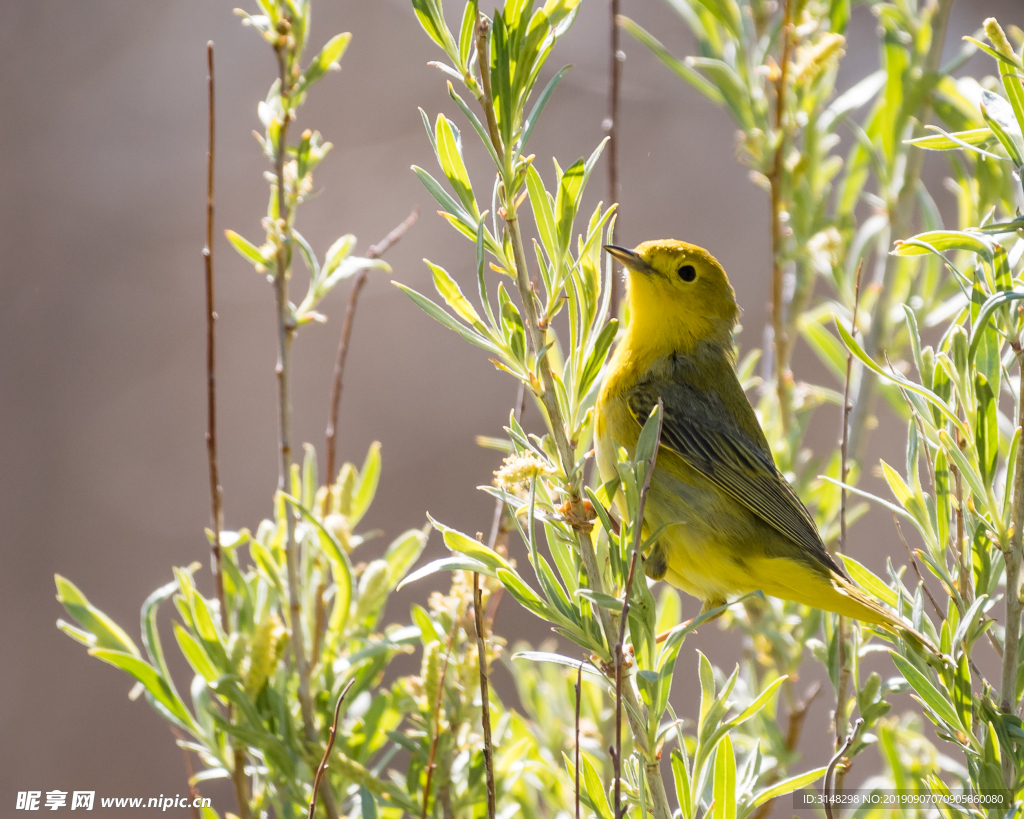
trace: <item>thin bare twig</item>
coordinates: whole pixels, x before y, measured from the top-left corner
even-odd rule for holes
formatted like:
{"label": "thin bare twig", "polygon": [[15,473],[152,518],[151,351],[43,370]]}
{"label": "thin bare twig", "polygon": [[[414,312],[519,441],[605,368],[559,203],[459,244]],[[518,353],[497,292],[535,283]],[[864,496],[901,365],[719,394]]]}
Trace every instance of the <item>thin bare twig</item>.
{"label": "thin bare twig", "polygon": [[190,808],[192,819],[201,819],[197,800],[201,795],[197,787],[192,780],[194,774],[194,770],[187,749],[180,745],[184,741],[184,737],[180,731],[176,728],[172,726],[171,730],[176,739],[176,741],[182,751],[187,778],[188,791],[192,801]]}
{"label": "thin bare twig", "polygon": [[[603,128],[607,137],[608,199],[608,206],[611,207],[619,201],[618,159],[619,119],[621,72],[623,56],[620,50],[620,34],[618,22],[620,6],[620,0],[610,0],[610,50],[608,114],[603,123]],[[620,277],[612,276],[609,310],[609,318],[617,317],[619,309],[621,290]]]}
{"label": "thin bare twig", "polygon": [[457,624],[453,622],[452,628],[448,639],[446,651],[439,680],[435,704],[434,723],[434,731],[429,754],[425,780],[422,814],[422,819],[427,817],[432,775],[435,767],[435,758],[440,732],[440,715],[444,684],[455,633],[458,629]]}
{"label": "thin bare twig", "polygon": [[831,786],[833,774],[836,767],[845,753],[854,742],[859,731],[865,721],[860,717],[854,724],[841,745],[831,759],[827,767],[825,778],[823,784],[823,795],[824,807],[827,819],[834,819],[831,805],[834,790]]}
{"label": "thin bare twig", "polygon": [[625,585],[622,610],[620,616],[618,639],[615,648],[615,682],[616,698],[615,745],[613,749],[614,779],[614,810],[615,819],[619,819],[625,813],[621,803],[621,763],[622,675],[624,656],[624,642],[634,576],[642,541],[643,519],[647,496],[655,467],[661,438],[664,413],[663,401],[659,397],[657,428],[654,449],[648,465],[639,497],[636,521],[634,526],[632,554]]}
{"label": "thin bare twig", "polygon": [[[796,750],[802,733],[802,729],[810,706],[816,698],[821,688],[820,682],[815,681],[805,694],[803,698],[789,714],[785,742],[786,749],[791,752]],[[771,813],[775,799],[771,799],[761,805],[750,819],[766,819]],[[770,786],[781,778],[775,768],[763,783],[766,787]]]}
{"label": "thin bare twig", "polygon": [[575,687],[575,732],[574,755],[574,787],[575,809],[575,819],[580,819],[580,724],[581,702],[581,686],[583,662],[581,662],[578,669]]}
{"label": "thin bare twig", "polygon": [[[852,352],[848,352],[845,373],[841,439],[840,443],[841,463],[840,533],[837,549],[838,555],[845,552],[847,532],[847,493],[846,486],[849,472],[848,457],[849,422],[852,405],[850,398],[850,390],[853,360]],[[834,716],[834,730],[837,748],[847,728],[846,715],[846,696],[850,675],[850,670],[847,653],[847,619],[840,614],[837,624],[837,657],[839,668],[836,692],[836,706]],[[858,264],[855,279],[854,305],[851,320],[851,337],[856,335],[860,295],[861,276],[864,262],[862,258]]]}
{"label": "thin bare twig", "polygon": [[484,744],[483,750],[487,785],[487,819],[494,819],[496,810],[496,795],[493,762],[493,753],[489,701],[489,686],[487,666],[486,645],[484,634],[484,619],[482,607],[482,593],[479,580],[479,573],[473,572],[474,613],[478,653],[481,700],[481,716]]}
{"label": "thin bare twig", "polygon": [[[216,434],[215,327],[217,316],[215,309],[213,255],[215,152],[215,99],[214,44],[209,40],[207,44],[208,126],[206,230],[205,245],[203,250],[205,281],[207,338],[207,428],[206,437],[209,468],[211,501],[211,515],[213,536],[211,546],[214,577],[222,627],[225,633],[231,632],[224,587],[221,545],[221,533],[223,526],[222,488],[219,479],[218,455]],[[241,744],[235,741],[232,778],[241,819],[249,819],[249,793],[245,770],[245,752]],[[229,720],[233,715],[233,707],[229,707]]]}
{"label": "thin bare twig", "polygon": [[328,766],[328,761],[335,741],[342,702],[355,681],[354,676],[347,684],[339,696],[335,707],[332,725],[330,729],[328,743],[315,775],[308,815],[308,819],[313,819],[317,798],[317,794],[320,788],[322,778]]}
{"label": "thin bare twig", "polygon": [[894,523],[900,539],[906,551],[912,567],[926,596],[927,596],[937,616],[940,620],[944,620],[946,616],[926,585],[915,557],[904,535],[897,515],[895,511],[892,512]]}
{"label": "thin bare twig", "polygon": [[[358,276],[351,290],[336,358],[333,377],[326,437],[327,480],[332,483],[337,477],[335,472],[336,454],[336,433],[339,409],[343,386],[343,378],[353,323],[359,296],[368,278],[368,271],[363,269]],[[410,215],[383,239],[368,250],[366,258],[375,259],[381,256],[402,238],[403,234],[417,221],[419,214],[419,207],[414,207]]]}
{"label": "thin bare twig", "polygon": [[[295,319],[288,298],[288,272],[291,264],[292,214],[286,193],[285,163],[287,156],[287,131],[293,118],[292,103],[293,82],[296,75],[292,72],[291,35],[282,35],[274,45],[279,73],[281,109],[284,113],[274,151],[274,159],[277,212],[276,262],[273,281],[275,297],[278,337],[278,358],[276,368],[278,384],[279,438],[279,467],[278,490],[284,492],[288,491],[292,461],[291,433],[290,355],[296,329]],[[298,695],[305,739],[310,744],[316,740],[315,713],[310,688],[310,667],[304,644],[300,592],[300,557],[294,534],[294,516],[286,509],[285,520],[285,546],[288,592],[290,645],[298,678]],[[323,783],[321,797],[329,819],[337,819],[337,809],[328,783]]]}
{"label": "thin bare twig", "polygon": [[213,42],[209,41],[207,45],[208,85],[208,141],[207,166],[206,243],[203,251],[205,274],[207,334],[207,431],[206,436],[210,481],[212,527],[214,535],[212,546],[212,554],[217,598],[219,603],[221,623],[226,633],[229,629],[228,616],[224,591],[220,534],[223,527],[222,490],[219,480],[216,429],[215,350],[215,322],[217,317],[214,304],[213,234],[214,224],[215,95]]}

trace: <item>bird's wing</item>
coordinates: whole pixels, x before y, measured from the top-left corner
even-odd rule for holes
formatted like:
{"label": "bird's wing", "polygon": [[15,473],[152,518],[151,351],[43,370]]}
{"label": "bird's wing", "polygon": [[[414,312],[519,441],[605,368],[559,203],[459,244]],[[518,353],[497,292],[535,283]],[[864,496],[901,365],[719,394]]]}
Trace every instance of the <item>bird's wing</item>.
{"label": "bird's wing", "polygon": [[[743,406],[738,408],[735,400],[730,401],[731,413],[717,390],[697,389],[680,378],[669,381],[649,381],[638,385],[629,395],[628,406],[638,424],[648,417],[659,397],[664,401],[664,418],[661,444],[671,449],[690,466],[799,547],[806,556],[845,577],[844,572],[825,550],[815,523],[795,492],[778,470],[751,408],[737,382],[734,389]],[[743,426],[737,416],[748,411],[750,416]],[[752,423],[758,434],[752,435],[743,427]],[[719,382],[718,390],[732,386]]]}

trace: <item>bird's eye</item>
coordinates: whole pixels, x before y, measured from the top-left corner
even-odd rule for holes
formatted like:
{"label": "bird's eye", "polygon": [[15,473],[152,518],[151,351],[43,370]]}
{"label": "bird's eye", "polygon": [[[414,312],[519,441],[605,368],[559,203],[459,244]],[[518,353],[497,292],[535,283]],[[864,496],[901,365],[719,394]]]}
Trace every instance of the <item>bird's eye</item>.
{"label": "bird's eye", "polygon": [[690,264],[685,264],[678,268],[677,273],[682,280],[686,282],[691,282],[695,280],[696,276],[696,271],[694,266]]}

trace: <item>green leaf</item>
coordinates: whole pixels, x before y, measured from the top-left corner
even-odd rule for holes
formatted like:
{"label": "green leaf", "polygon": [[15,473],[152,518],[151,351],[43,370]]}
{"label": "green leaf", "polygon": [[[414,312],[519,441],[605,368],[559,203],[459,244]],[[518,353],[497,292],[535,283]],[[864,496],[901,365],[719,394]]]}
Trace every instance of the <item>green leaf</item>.
{"label": "green leaf", "polygon": [[952,705],[947,698],[926,676],[907,660],[892,650],[890,654],[900,672],[914,690],[919,696],[921,701],[929,708],[953,731],[962,731],[963,727]]}
{"label": "green leaf", "polygon": [[974,359],[978,346],[981,342],[985,326],[998,308],[1013,301],[1024,299],[1024,292],[1007,290],[995,294],[987,298],[983,304],[977,317],[972,324],[970,343],[968,354],[970,360]]}
{"label": "green leaf", "polygon": [[780,686],[788,679],[788,675],[782,675],[771,682],[754,700],[751,704],[735,717],[728,721],[728,725],[733,726],[739,725],[753,717],[763,709],[769,702]]}
{"label": "green leaf", "polygon": [[539,597],[536,592],[529,587],[518,574],[508,569],[500,568],[496,570],[498,579],[509,593],[524,607],[546,621],[557,623],[563,622],[556,611]]}
{"label": "green leaf", "polygon": [[200,733],[184,705],[154,668],[138,657],[124,652],[101,648],[90,649],[90,654],[128,673],[142,684],[155,702],[159,704],[168,715],[183,728],[192,733]]}
{"label": "green leaf", "polygon": [[457,62],[459,50],[455,45],[452,35],[445,22],[439,0],[412,0],[414,11],[423,29],[434,42],[443,49],[450,58]]}
{"label": "green leaf", "polygon": [[274,268],[274,263],[273,259],[266,259],[257,247],[235,232],[231,230],[226,230],[225,235],[231,244],[242,257],[254,265],[269,268]]}
{"label": "green leaf", "polygon": [[428,515],[429,521],[443,536],[446,545],[451,549],[487,565],[494,571],[501,569],[513,571],[512,567],[505,558],[479,541],[440,523]]}
{"label": "green leaf", "polygon": [[298,92],[300,93],[306,90],[325,75],[328,70],[337,69],[339,61],[347,48],[352,37],[351,33],[346,32],[337,35],[330,39],[317,56],[311,62],[302,76],[298,84]]}
{"label": "green leaf", "polygon": [[727,733],[718,744],[715,761],[713,786],[714,806],[711,815],[717,819],[736,819],[736,762],[732,742],[730,737]]}
{"label": "green leaf", "polygon": [[463,205],[475,221],[479,221],[479,212],[468,173],[462,154],[461,137],[458,130],[443,114],[439,114],[436,121],[435,132],[439,161],[445,174]]}
{"label": "green leaf", "polygon": [[621,15],[619,25],[646,47],[664,64],[679,77],[691,85],[716,104],[724,104],[725,100],[716,87],[683,61],[678,59],[671,55],[661,42],[632,20]]}
{"label": "green leaf", "polygon": [[967,430],[963,423],[940,397],[930,390],[907,379],[901,375],[883,369],[868,355],[841,324],[836,322],[837,331],[848,349],[871,370],[889,381],[897,384],[908,392],[922,396],[932,403],[958,430],[967,436]]}
{"label": "green leaf", "polygon": [[975,389],[977,403],[976,440],[981,481],[988,486],[994,481],[998,464],[999,442],[997,401],[987,380],[981,372],[976,372]]}
{"label": "green leaf", "polygon": [[693,814],[692,798],[690,788],[690,778],[682,755],[678,749],[673,748],[671,754],[671,766],[676,790],[676,794],[682,815],[686,819]]}
{"label": "green leaf", "polygon": [[377,490],[381,470],[380,441],[374,441],[370,446],[360,472],[353,495],[349,521],[350,527],[355,527],[369,509]]}
{"label": "green leaf", "polygon": [[173,627],[175,637],[180,649],[194,671],[199,674],[208,682],[212,682],[218,679],[222,672],[216,669],[200,643],[183,627],[175,621]]}
{"label": "green leaf", "polygon": [[966,231],[953,231],[941,230],[921,233],[905,241],[897,243],[896,248],[891,252],[897,256],[908,256],[925,255],[933,251],[960,250],[972,252],[980,255],[987,260],[992,261],[992,251],[990,245],[977,234]]}
{"label": "green leaf", "polygon": [[725,62],[711,58],[688,57],[686,61],[689,66],[698,68],[706,74],[717,88],[733,115],[738,125],[745,130],[752,130],[756,127],[747,88],[735,70]]}
{"label": "green leaf", "polygon": [[827,765],[785,779],[757,793],[752,800],[750,807],[755,808],[774,798],[799,790],[822,778],[827,771]]}
{"label": "green leaf", "polygon": [[539,173],[531,163],[527,171],[526,182],[532,210],[541,240],[550,260],[555,264],[560,263],[559,253],[558,236],[553,206],[545,189]]}
{"label": "green leaf", "polygon": [[400,535],[390,544],[385,552],[384,557],[389,567],[389,576],[393,587],[398,584],[418,558],[426,545],[427,535],[425,531],[420,529],[410,529]]}
{"label": "green leaf", "polygon": [[590,755],[581,751],[580,756],[582,763],[582,785],[586,792],[592,807],[598,815],[599,819],[612,819],[613,813],[600,777]]}
{"label": "green leaf", "polygon": [[580,159],[563,172],[561,178],[555,200],[554,212],[557,220],[557,246],[562,256],[569,248],[571,243],[573,223],[575,219],[584,182],[584,160]]}
{"label": "green leaf", "polygon": [[57,573],[55,579],[57,590],[57,599],[64,607],[70,616],[74,618],[91,637],[90,644],[102,649],[108,649],[127,653],[137,658],[141,656],[139,650],[129,636],[108,616],[90,603],[84,595],[72,582]]}
{"label": "green leaf", "polygon": [[939,151],[959,150],[963,148],[963,143],[972,146],[982,146],[997,138],[990,128],[977,128],[953,133],[948,136],[942,133],[905,140],[905,144],[912,145],[923,149]]}
{"label": "green leaf", "polygon": [[521,153],[523,153],[534,128],[549,99],[565,74],[571,66],[565,66],[556,73],[544,88],[524,122],[521,136],[516,149]]}
{"label": "green leaf", "polygon": [[576,672],[582,666],[583,673],[605,680],[605,676],[589,661],[582,661],[555,653],[542,651],[520,651],[512,655],[513,660],[519,659],[534,662],[542,662],[551,663],[569,668]]}
{"label": "green leaf", "polygon": [[410,584],[439,572],[460,570],[480,573],[492,577],[496,577],[496,570],[487,564],[467,557],[459,556],[453,556],[436,560],[429,563],[406,576],[397,586],[398,591]]}
{"label": "green leaf", "polygon": [[983,94],[983,101],[980,107],[981,114],[1015,166],[1019,168],[1024,164],[1024,159],[1022,159],[1020,129],[1015,120],[1013,111],[1002,98],[984,89]]}
{"label": "green leaf", "polygon": [[481,334],[462,324],[425,296],[398,282],[394,281],[392,283],[412,299],[422,310],[448,328],[455,331],[465,339],[498,357],[502,356],[502,351],[491,341]]}
{"label": "green leaf", "polygon": [[896,607],[898,602],[897,593],[864,566],[853,558],[844,554],[841,558],[846,569],[852,579],[862,588],[891,607]]}

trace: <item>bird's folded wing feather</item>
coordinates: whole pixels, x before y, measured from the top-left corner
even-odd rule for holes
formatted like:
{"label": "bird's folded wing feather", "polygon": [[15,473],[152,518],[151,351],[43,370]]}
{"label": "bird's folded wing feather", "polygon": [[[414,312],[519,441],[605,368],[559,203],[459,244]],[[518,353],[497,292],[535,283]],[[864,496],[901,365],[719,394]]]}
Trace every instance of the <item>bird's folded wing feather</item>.
{"label": "bird's folded wing feather", "polygon": [[[761,433],[756,439],[743,429],[735,418],[736,408],[729,412],[719,394],[712,390],[699,390],[688,384],[675,380],[643,383],[635,387],[628,400],[629,408],[638,424],[648,416],[660,396],[664,402],[662,445],[670,448],[690,466],[799,547],[808,557],[841,574],[845,574],[827,553],[811,516],[788,483],[779,472]],[[755,417],[737,382],[735,388],[751,417],[748,421],[757,424]]]}

